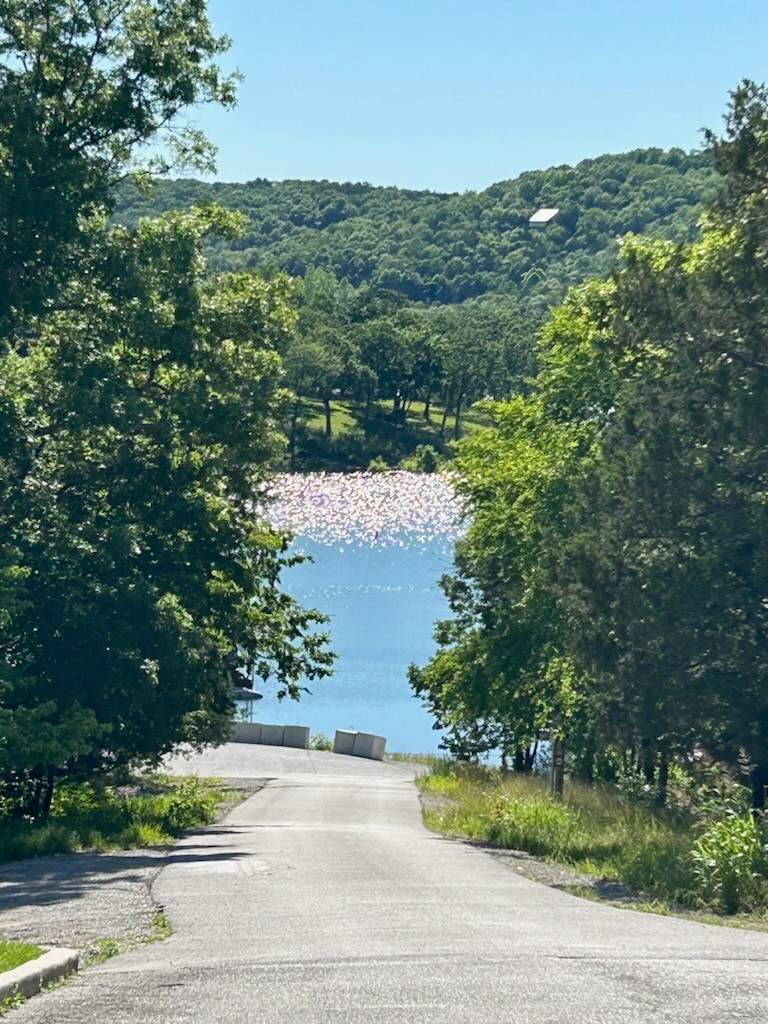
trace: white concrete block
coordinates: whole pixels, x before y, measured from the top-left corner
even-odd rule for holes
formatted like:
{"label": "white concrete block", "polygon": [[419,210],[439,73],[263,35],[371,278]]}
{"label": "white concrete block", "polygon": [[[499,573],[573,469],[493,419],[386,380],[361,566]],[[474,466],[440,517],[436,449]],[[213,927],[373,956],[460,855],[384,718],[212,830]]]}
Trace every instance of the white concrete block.
{"label": "white concrete block", "polygon": [[354,738],[353,748],[352,753],[356,756],[364,757],[377,760],[382,760],[384,755],[386,744],[386,737],[363,733],[357,733]]}
{"label": "white concrete block", "polygon": [[283,727],[283,745],[287,747],[291,747],[303,749],[308,749],[309,745],[310,733],[309,727],[298,726],[294,725],[287,725]]}
{"label": "white concrete block", "polygon": [[335,753],[351,755],[353,752],[354,743],[357,733],[352,730],[336,730],[333,749]]}
{"label": "white concrete block", "polygon": [[261,737],[260,742],[265,745],[282,746],[283,744],[284,727],[281,725],[275,725],[261,724]]}
{"label": "white concrete block", "polygon": [[261,737],[261,733],[262,727],[260,723],[246,722],[235,722],[233,725],[232,738],[233,742],[258,744],[262,742]]}

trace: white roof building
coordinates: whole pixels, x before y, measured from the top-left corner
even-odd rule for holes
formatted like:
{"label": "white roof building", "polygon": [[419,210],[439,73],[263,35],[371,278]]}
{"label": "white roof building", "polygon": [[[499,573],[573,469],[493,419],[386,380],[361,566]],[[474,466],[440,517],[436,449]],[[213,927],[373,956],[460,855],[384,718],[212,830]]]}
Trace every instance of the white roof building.
{"label": "white roof building", "polygon": [[529,226],[536,228],[545,228],[559,212],[559,208],[542,208],[533,214],[529,220]]}

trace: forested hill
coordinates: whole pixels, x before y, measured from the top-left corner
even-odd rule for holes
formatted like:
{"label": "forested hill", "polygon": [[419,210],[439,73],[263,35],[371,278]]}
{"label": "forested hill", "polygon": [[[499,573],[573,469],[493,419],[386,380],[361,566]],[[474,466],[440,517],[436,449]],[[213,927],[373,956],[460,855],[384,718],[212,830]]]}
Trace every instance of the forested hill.
{"label": "forested hill", "polygon": [[[243,184],[172,180],[157,183],[150,199],[128,186],[121,193],[116,217],[123,222],[211,199],[243,212],[249,220],[245,237],[235,242],[216,241],[209,255],[215,270],[244,267],[282,268],[299,277],[318,265],[332,271],[338,279],[401,293],[412,301],[452,303],[489,293],[524,294],[530,304],[541,307],[561,299],[568,285],[612,269],[618,250],[618,238],[631,231],[684,240],[693,237],[704,201],[716,187],[716,177],[708,153],[647,149],[582,161],[574,167],[565,166],[528,172],[478,193],[444,194],[349,183],[254,180]],[[529,229],[528,217],[541,206],[560,208],[556,221],[543,231]]]}

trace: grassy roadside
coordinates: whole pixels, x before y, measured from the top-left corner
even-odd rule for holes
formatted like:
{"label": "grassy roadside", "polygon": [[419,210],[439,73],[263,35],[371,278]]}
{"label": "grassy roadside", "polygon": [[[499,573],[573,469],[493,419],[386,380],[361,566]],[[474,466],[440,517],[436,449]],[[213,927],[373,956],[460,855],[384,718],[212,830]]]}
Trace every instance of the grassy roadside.
{"label": "grassy roadside", "polygon": [[424,822],[435,831],[483,842],[494,848],[521,851],[599,878],[615,880],[637,892],[644,908],[663,912],[694,911],[739,918],[750,923],[768,922],[768,858],[764,826],[730,805],[710,809],[704,818],[682,805],[662,811],[624,797],[613,787],[591,787],[570,781],[563,802],[551,799],[546,778],[505,775],[493,768],[476,768],[445,761],[436,764],[416,781],[424,796]]}
{"label": "grassy roadside", "polygon": [[38,958],[42,953],[42,949],[38,946],[31,943],[0,940],[0,974],[13,969],[29,961]]}
{"label": "grassy roadside", "polygon": [[139,776],[125,784],[112,786],[103,780],[72,784],[63,783],[57,788],[49,817],[34,821],[5,818],[0,835],[0,863],[31,857],[88,850],[126,849],[173,843],[186,829],[213,822],[221,805],[232,803],[233,793],[222,789],[214,780],[202,780],[192,776],[182,778],[154,774]]}

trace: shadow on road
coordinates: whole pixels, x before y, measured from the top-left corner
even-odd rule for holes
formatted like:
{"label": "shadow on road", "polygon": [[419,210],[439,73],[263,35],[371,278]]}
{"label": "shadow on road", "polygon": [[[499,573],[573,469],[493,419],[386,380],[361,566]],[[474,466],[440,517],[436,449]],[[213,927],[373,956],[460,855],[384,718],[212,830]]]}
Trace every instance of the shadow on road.
{"label": "shadow on road", "polygon": [[[182,847],[106,853],[70,853],[30,859],[2,866],[0,870],[0,912],[21,906],[47,905],[77,899],[102,886],[117,874],[121,883],[142,882],[145,868],[159,869],[174,864],[232,861],[243,856],[238,851],[210,843],[203,846],[186,845]],[[221,832],[228,835],[235,830],[225,829]]]}

